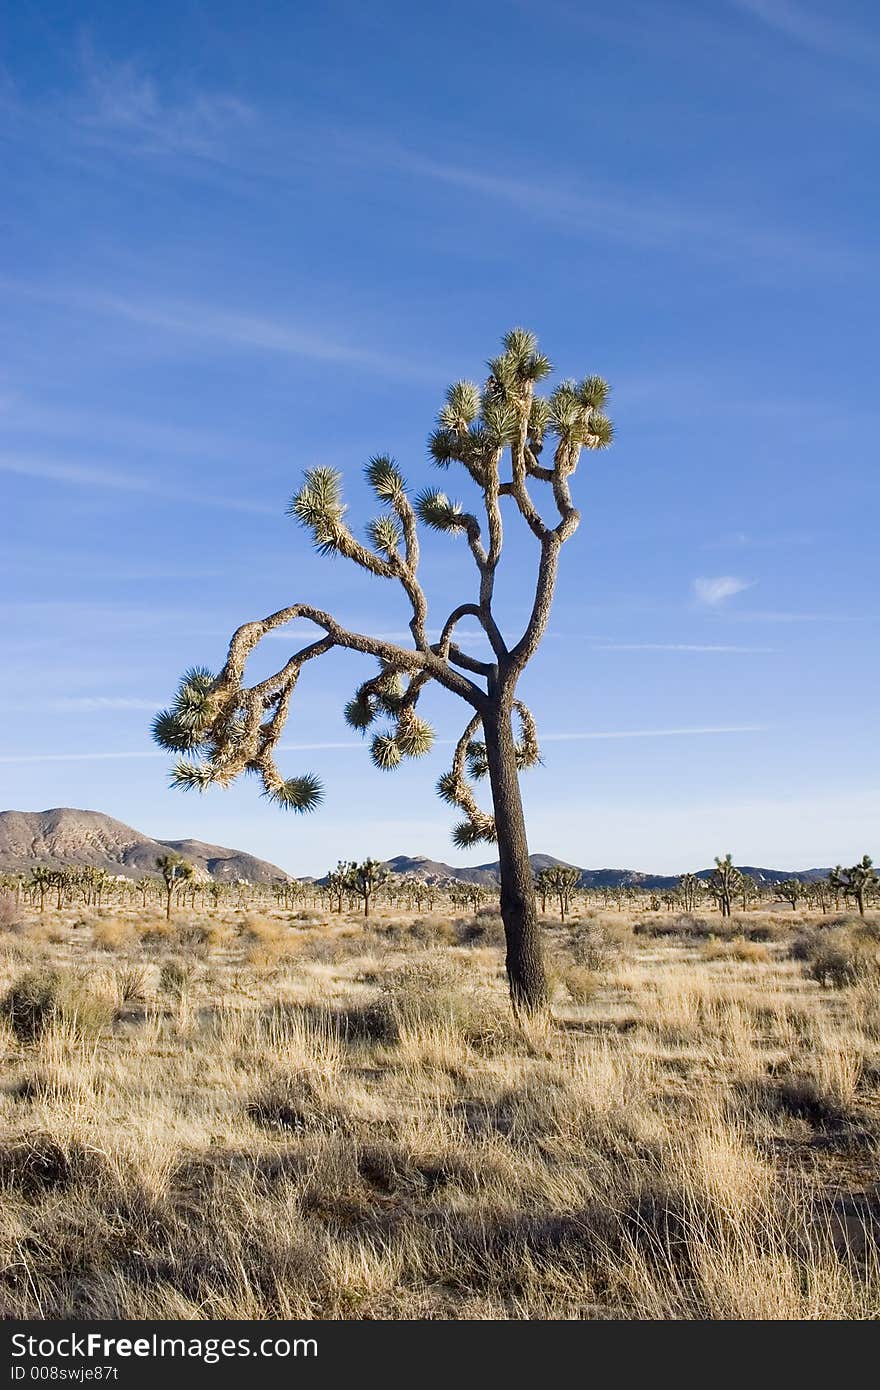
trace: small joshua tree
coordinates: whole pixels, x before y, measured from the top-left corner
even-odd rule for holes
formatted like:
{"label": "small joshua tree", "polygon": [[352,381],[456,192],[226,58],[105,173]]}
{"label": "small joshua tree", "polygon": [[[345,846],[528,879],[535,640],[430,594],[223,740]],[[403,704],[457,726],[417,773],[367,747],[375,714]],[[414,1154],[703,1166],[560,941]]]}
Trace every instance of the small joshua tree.
{"label": "small joshua tree", "polygon": [[794,912],[805,892],[804,884],[798,878],[794,877],[782,881],[776,885],[776,894],[779,900],[788,902]]}
{"label": "small joshua tree", "polygon": [[541,876],[542,881],[541,890],[553,895],[557,901],[560,913],[560,918],[564,922],[570,906],[572,894],[580,882],[580,871],[574,867],[562,865],[554,865],[543,870]]}
{"label": "small joshua tree", "polygon": [[859,863],[846,869],[839,865],[829,874],[829,881],[834,891],[843,892],[845,898],[850,896],[855,898],[860,915],[864,917],[867,897],[876,891],[880,880],[871,858],[866,854]]}
{"label": "small joshua tree", "polygon": [[682,908],[686,911],[692,911],[696,905],[702,890],[702,885],[700,879],[692,873],[686,873],[680,877],[678,884],[678,895]]}
{"label": "small joshua tree", "polygon": [[169,852],[156,858],[156,867],[160,872],[164,882],[166,895],[166,919],[170,919],[173,893],[178,888],[192,880],[194,876],[193,866],[179,854],[175,852]]}
{"label": "small joshua tree", "polygon": [[741,871],[733,864],[731,855],[727,854],[723,859],[716,857],[715,862],[716,866],[710,877],[710,889],[718,902],[723,917],[730,917],[733,897],[738,892],[742,877]]}
{"label": "small joshua tree", "polygon": [[368,858],[359,864],[352,861],[345,866],[343,876],[344,888],[362,899],[364,904],[364,917],[369,918],[371,901],[379,887],[387,881],[389,873],[379,861]]}
{"label": "small joshua tree", "polygon": [[[237,629],[219,675],[198,668],[185,673],[172,707],[156,718],[153,735],[163,747],[183,755],[172,777],[180,787],[227,786],[243,772],[255,773],[274,804],[301,812],[316,808],[323,792],[316,775],[283,778],[273,758],[303,665],[337,647],[376,658],[380,669],[358,687],[345,712],[349,725],[365,734],[380,719],[387,721],[372,737],[371,758],[382,771],[430,751],[434,733],[416,709],[422,692],[433,681],[468,705],[470,715],[437,791],[463,815],[452,836],[458,846],[497,841],[508,980],[514,1008],[532,1010],[546,1006],[547,990],[518,773],[540,761],[535,719],[517,695],[518,680],[536,652],[547,627],[563,544],[575,534],[580,518],[569,489],[583,450],[604,448],[611,443],[612,427],[603,411],[609,388],[598,376],[561,382],[547,398],[535,395],[535,386],[552,371],[533,334],[517,328],[506,335],[483,388],[464,380],[450,387],[429,447],[436,466],[459,465],[478,491],[482,519],[436,489],[425,489],[413,501],[402,473],[388,456],[373,457],[365,472],[383,510],[368,526],[365,545],[346,523],[340,474],[326,467],[310,469],[289,511],[309,531],[320,554],[344,556],[371,575],[402,587],[411,609],[411,647],[343,628],[332,615],[300,601]],[[476,570],[477,597],[452,607],[435,634],[429,634],[427,598],[419,579],[418,524],[464,539]],[[534,537],[539,553],[532,608],[524,629],[511,641],[502,634],[493,611],[494,585],[503,550],[504,505],[509,504]],[[255,647],[269,633],[297,619],[312,622],[321,635],[290,655],[279,671],[247,687],[244,666]],[[464,652],[454,638],[463,618],[476,619],[491,651],[486,660]],[[534,484],[548,486],[555,517],[547,521],[531,496]],[[492,813],[478,805],[474,782],[485,777],[491,788]],[[543,451],[552,437],[552,455],[542,462]]]}

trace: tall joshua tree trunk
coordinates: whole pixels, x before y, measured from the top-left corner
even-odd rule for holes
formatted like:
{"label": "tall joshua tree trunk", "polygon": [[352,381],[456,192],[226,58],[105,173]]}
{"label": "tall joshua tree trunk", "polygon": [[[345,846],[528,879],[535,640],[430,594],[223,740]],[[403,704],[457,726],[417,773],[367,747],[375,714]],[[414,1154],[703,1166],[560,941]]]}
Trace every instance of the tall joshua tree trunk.
{"label": "tall joshua tree trunk", "polygon": [[506,967],[513,1008],[534,1008],[546,999],[547,990],[538,923],[536,898],[531,868],[520,788],[510,704],[500,701],[483,719],[487,760],[495,817],[501,887],[500,906],[506,941]]}

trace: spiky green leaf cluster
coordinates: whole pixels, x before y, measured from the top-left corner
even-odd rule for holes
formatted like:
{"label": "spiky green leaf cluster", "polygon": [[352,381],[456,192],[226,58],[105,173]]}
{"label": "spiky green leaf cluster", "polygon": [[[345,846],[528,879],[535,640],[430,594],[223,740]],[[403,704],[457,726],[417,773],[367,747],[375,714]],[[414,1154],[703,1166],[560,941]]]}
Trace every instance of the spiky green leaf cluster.
{"label": "spiky green leaf cluster", "polygon": [[324,800],[324,790],[319,778],[313,774],[305,774],[300,776],[289,778],[276,787],[264,790],[263,794],[269,801],[283,809],[303,814],[314,810]]}
{"label": "spiky green leaf cluster", "polygon": [[496,837],[490,825],[486,824],[476,823],[470,820],[465,820],[456,824],[453,828],[451,837],[456,847],[464,849],[482,842],[493,842]]}
{"label": "spiky green leaf cluster", "polygon": [[461,505],[452,501],[441,491],[433,489],[426,489],[418,494],[415,504],[416,514],[425,525],[439,531],[453,531],[463,529],[462,512]]}
{"label": "spiky green leaf cluster", "polygon": [[488,764],[486,744],[482,741],[472,741],[467,748],[466,757],[468,775],[475,780],[484,779],[488,774]]}
{"label": "spiky green leaf cluster", "polygon": [[369,539],[375,549],[387,556],[396,553],[401,543],[402,535],[400,526],[394,517],[389,515],[383,515],[369,522],[367,530]]}
{"label": "spiky green leaf cluster", "polygon": [[383,501],[393,504],[400,501],[406,494],[406,483],[393,459],[387,456],[376,456],[370,460],[365,469],[367,479],[377,496]]}
{"label": "spiky green leaf cluster", "polygon": [[598,406],[606,400],[609,388],[601,378],[591,376],[579,384],[572,380],[567,380],[559,384],[550,396],[548,414],[545,428],[570,444],[591,447],[606,447],[611,441],[613,431],[610,420],[599,411]]}
{"label": "spiky green leaf cluster", "polygon": [[395,740],[403,756],[410,758],[421,758],[430,752],[434,742],[434,731],[428,722],[408,710],[399,720]]}
{"label": "spiky green leaf cluster", "polygon": [[170,775],[170,785],[175,789],[194,790],[204,793],[216,779],[215,770],[209,762],[196,762],[178,761],[174,766]]}
{"label": "spiky green leaf cluster", "polygon": [[481,395],[478,385],[469,381],[459,381],[447,389],[446,402],[439,415],[439,422],[442,427],[454,432],[463,432],[467,430],[479,414],[481,403]]}
{"label": "spiky green leaf cluster", "polygon": [[393,736],[387,733],[375,735],[371,743],[370,754],[373,763],[379,770],[392,770],[398,766],[402,760],[403,753],[398,743]]}
{"label": "spiky green leaf cluster", "polygon": [[152,723],[152,734],[155,741],[166,750],[179,753],[193,753],[203,746],[206,732],[212,717],[211,693],[216,681],[215,676],[205,668],[195,667],[185,671],[171,706],[157,714]]}
{"label": "spiky green leaf cluster", "polygon": [[302,488],[291,499],[286,511],[312,532],[318,552],[323,554],[334,553],[338,548],[346,509],[341,496],[341,475],[337,470],[327,467],[319,467],[306,471]]}

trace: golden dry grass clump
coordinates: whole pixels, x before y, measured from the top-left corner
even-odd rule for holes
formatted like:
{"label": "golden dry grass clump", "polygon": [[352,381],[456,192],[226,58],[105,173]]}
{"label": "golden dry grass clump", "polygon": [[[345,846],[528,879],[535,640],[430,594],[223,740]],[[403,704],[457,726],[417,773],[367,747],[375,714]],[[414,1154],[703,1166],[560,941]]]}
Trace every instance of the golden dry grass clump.
{"label": "golden dry grass clump", "polygon": [[880,1119],[880,1013],[876,924],[757,913],[733,920],[594,912],[547,929],[554,1002],[553,1019],[519,1026],[509,1014],[496,916],[396,915],[382,907],[366,931],[358,915],[182,913],[169,922],[150,912],[27,915],[0,935],[0,1037],[5,1077],[0,1095],[0,1314],[20,1318],[785,1318],[866,1318],[880,1315],[880,1196],[875,1175]]}

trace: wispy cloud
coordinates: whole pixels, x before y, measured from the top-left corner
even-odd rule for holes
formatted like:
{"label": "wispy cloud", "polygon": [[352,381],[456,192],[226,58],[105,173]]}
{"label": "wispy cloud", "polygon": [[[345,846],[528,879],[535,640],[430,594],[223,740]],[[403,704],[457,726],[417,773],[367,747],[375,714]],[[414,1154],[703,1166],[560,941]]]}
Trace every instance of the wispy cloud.
{"label": "wispy cloud", "polygon": [[171,335],[198,340],[214,348],[251,349],[313,361],[348,366],[396,379],[436,382],[446,380],[450,369],[442,364],[420,363],[413,358],[389,354],[336,338],[319,329],[260,314],[220,308],[181,299],[173,301],[111,293],[102,289],[28,284],[0,278],[0,286],[5,292],[99,316],[112,317]]}
{"label": "wispy cloud", "polygon": [[880,57],[880,45],[872,34],[849,25],[840,15],[840,5],[827,7],[825,15],[819,15],[797,0],[731,0],[735,7],[795,41],[826,56],[835,56],[863,62],[876,62]]}
{"label": "wispy cloud", "polygon": [[47,702],[47,707],[58,712],[84,713],[112,711],[157,711],[163,703],[160,699],[153,700],[133,697],[107,696],[83,696],[81,697],[60,697]]}
{"label": "wispy cloud", "polygon": [[190,493],[169,482],[136,474],[128,469],[107,469],[77,464],[51,458],[18,454],[0,454],[0,473],[12,474],[37,480],[43,480],[87,488],[141,494],[175,501],[180,504],[191,502],[199,505],[240,512],[278,516],[278,507],[247,500],[227,497],[218,489],[209,489]]}
{"label": "wispy cloud", "polygon": [[878,614],[867,614],[832,612],[804,612],[777,610],[752,610],[746,609],[737,611],[730,617],[735,617],[737,621],[749,621],[784,624],[815,623],[877,623]]}
{"label": "wispy cloud", "polygon": [[0,764],[31,764],[69,762],[84,762],[121,760],[168,757],[161,751],[141,750],[139,751],[95,751],[71,753],[53,753],[18,755],[0,755]]}
{"label": "wispy cloud", "polygon": [[[770,727],[763,725],[719,725],[675,728],[661,728],[626,730],[557,732],[540,735],[542,742],[567,742],[663,738],[764,733]],[[101,751],[66,753],[50,753],[19,755],[0,755],[0,764],[26,764],[167,758],[168,754],[160,751],[141,750],[137,751]],[[303,752],[363,749],[363,743],[354,740],[278,744],[278,750],[285,752]],[[455,739],[439,739],[438,745],[454,745]]]}
{"label": "wispy cloud", "polygon": [[554,223],[571,233],[592,233],[603,240],[691,255],[715,260],[735,258],[741,266],[745,255],[750,261],[769,261],[778,265],[838,274],[854,265],[858,259],[852,248],[825,246],[809,240],[800,229],[763,225],[757,219],[739,220],[725,213],[648,193],[557,183],[548,172],[537,181],[436,159],[388,141],[341,133],[338,140],[340,154],[347,149],[358,162],[446,185],[516,208],[529,217]]}
{"label": "wispy cloud", "polygon": [[751,587],[753,582],[734,576],[719,576],[717,577],[702,577],[694,580],[693,587],[696,598],[701,604],[715,608],[737,594]]}
{"label": "wispy cloud", "polygon": [[191,89],[172,95],[161,89],[156,79],[132,61],[117,61],[98,54],[92,45],[84,42],[79,52],[84,89],[77,116],[82,133],[100,144],[122,144],[129,153],[154,156],[184,156],[223,161],[229,139],[256,122],[255,109],[232,94]]}
{"label": "wispy cloud", "polygon": [[728,725],[600,731],[582,731],[540,734],[540,742],[556,742],[602,740],[663,738],[762,733],[768,732],[770,726],[755,724],[750,725]]}
{"label": "wispy cloud", "polygon": [[605,644],[595,644],[592,649],[598,651],[704,653],[757,654],[771,654],[775,648],[719,644],[655,643],[607,643]]}

